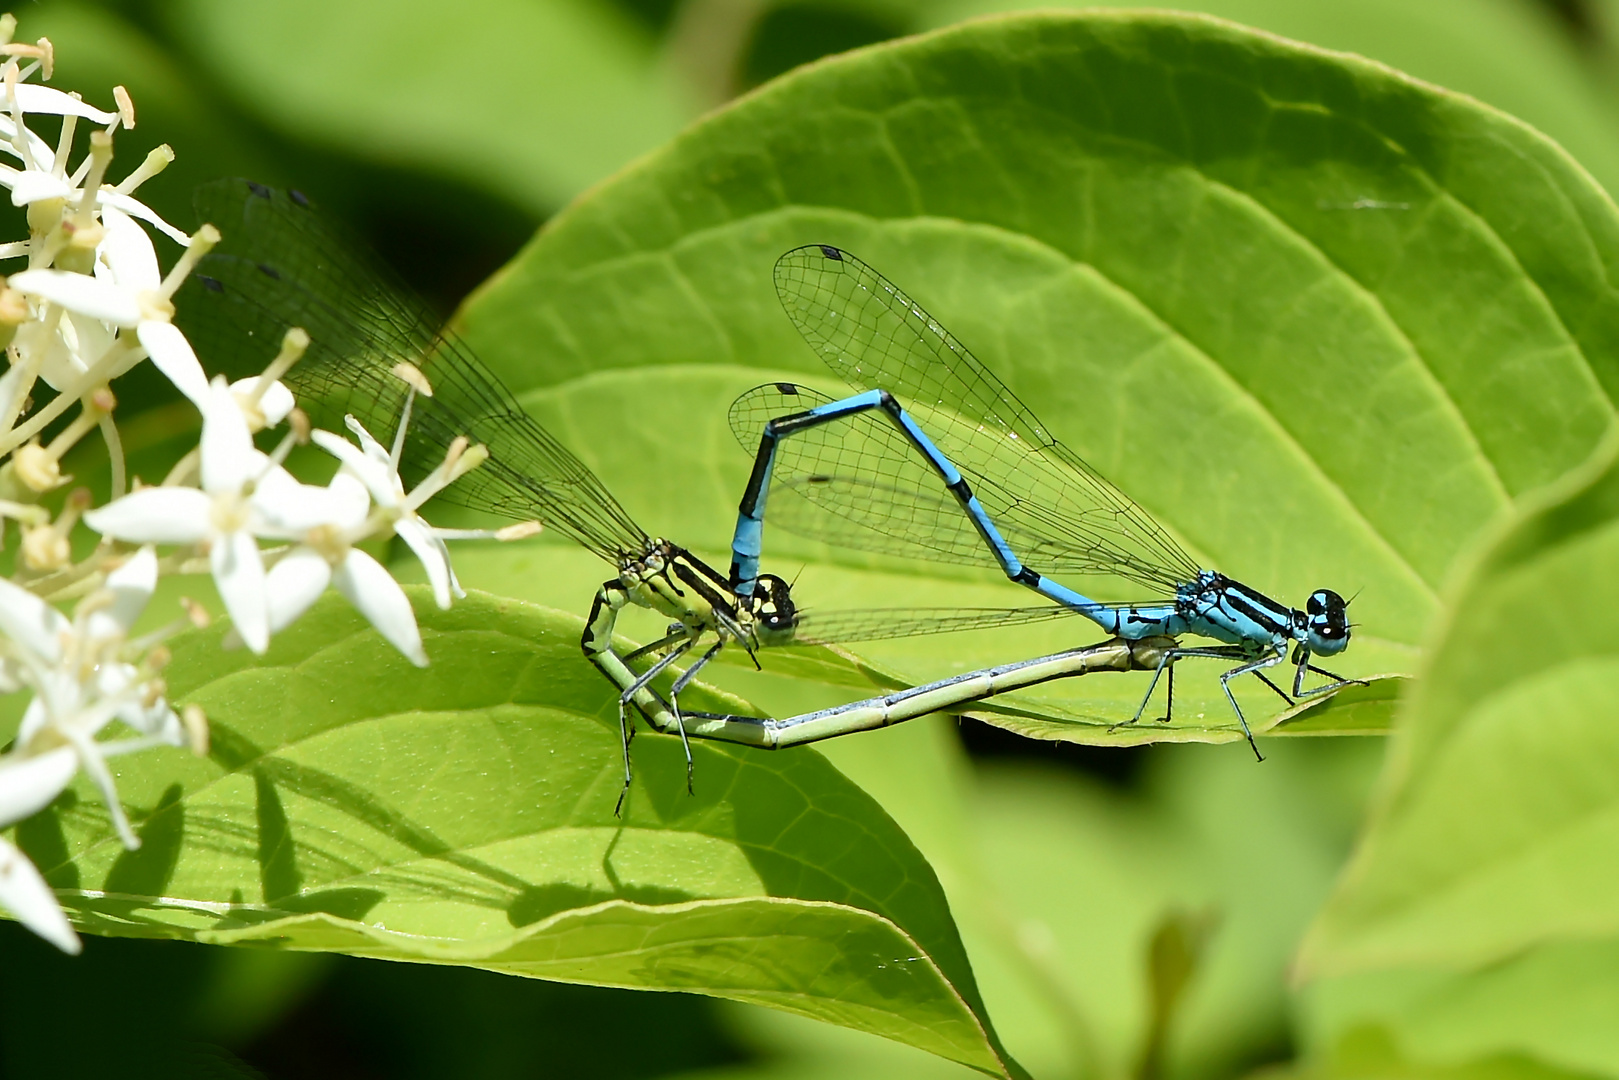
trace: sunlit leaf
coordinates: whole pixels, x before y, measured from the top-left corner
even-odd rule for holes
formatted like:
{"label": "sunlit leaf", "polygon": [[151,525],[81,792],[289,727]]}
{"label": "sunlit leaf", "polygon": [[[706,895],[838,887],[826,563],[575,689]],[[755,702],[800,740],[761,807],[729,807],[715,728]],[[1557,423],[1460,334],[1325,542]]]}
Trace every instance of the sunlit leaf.
{"label": "sunlit leaf", "polygon": [[1436,645],[1430,665],[1408,701],[1386,795],[1344,881],[1312,932],[1301,961],[1304,972],[1323,975],[1419,964],[1473,967],[1494,962],[1540,941],[1619,935],[1615,850],[1619,852],[1619,735],[1611,706],[1619,697],[1619,628],[1611,614],[1619,603],[1619,473],[1607,453],[1554,501],[1534,508],[1493,543],[1474,568]]}
{"label": "sunlit leaf", "polygon": [[[120,789],[143,841],[139,851],[123,850],[87,782],[17,833],[82,928],[95,932],[335,951],[396,959],[466,964],[549,979],[700,992],[772,1006],[882,1034],[997,1074],[1005,1071],[944,896],[926,862],[881,808],[810,749],[769,754],[709,744],[696,745],[695,795],[686,793],[679,740],[645,736],[634,745],[638,776],[621,819],[613,815],[622,779],[614,694],[579,652],[580,619],[474,594],[446,614],[427,606],[420,612],[433,667],[415,670],[334,598],[278,639],[265,659],[220,649],[220,629],[176,639],[168,686],[177,700],[204,706],[211,720],[212,752],[206,761],[172,750],[118,760]],[[740,705],[708,694],[708,708]]]}
{"label": "sunlit leaf", "polygon": [[[1094,12],[986,21],[816,64],[719,113],[572,206],[464,310],[463,328],[538,414],[591,462],[648,529],[710,554],[721,566],[748,461],[726,432],[725,403],[752,384],[787,377],[837,389],[776,304],[769,269],[782,250],[813,240],[843,244],[889,275],[1002,375],[1059,436],[1175,532],[1205,562],[1295,605],[1317,586],[1354,594],[1355,641],[1331,666],[1347,676],[1409,671],[1452,558],[1503,507],[1582,461],[1611,423],[1619,308],[1605,268],[1619,258],[1619,222],[1607,197],[1554,146],[1510,117],[1382,68],[1190,16]],[[989,574],[867,557],[806,543],[767,529],[766,566],[796,579],[801,602],[823,607],[1028,604],[1028,594]],[[853,646],[886,672],[917,682],[1094,641],[1101,635],[1078,619],[1035,628]],[[1107,676],[1046,685],[1009,703],[1053,722],[1041,736],[1136,742],[1142,731],[1104,729],[1134,714],[1147,676]],[[557,547],[467,563],[472,579],[561,606],[580,605],[576,560]],[[1186,662],[1176,682],[1177,720],[1161,737],[1233,739],[1236,729],[1208,662]],[[1276,697],[1254,680],[1238,680],[1240,699],[1261,728],[1278,712]],[[751,701],[771,707],[769,686],[737,684]],[[1386,714],[1361,709],[1355,727],[1380,726]],[[1142,599],[1099,582],[1102,599]]]}

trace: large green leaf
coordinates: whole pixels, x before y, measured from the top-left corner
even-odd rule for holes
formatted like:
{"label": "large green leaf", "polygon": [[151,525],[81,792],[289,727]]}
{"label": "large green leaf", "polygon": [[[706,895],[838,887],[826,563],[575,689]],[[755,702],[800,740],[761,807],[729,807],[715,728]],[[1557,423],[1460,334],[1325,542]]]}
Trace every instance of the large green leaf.
{"label": "large green leaf", "polygon": [[[1589,52],[1582,56],[1567,29],[1552,16],[1555,3],[1544,0],[1339,0],[1180,0],[1176,8],[1206,13],[1322,47],[1353,52],[1441,86],[1473,96],[1530,124],[1555,139],[1612,191],[1619,189],[1619,116]],[[969,16],[1037,6],[1020,0],[943,0],[922,10],[928,26],[939,26]],[[1075,0],[1056,0],[1041,7],[1151,8],[1154,0],[1112,0],[1104,5]]]}
{"label": "large green leaf", "polygon": [[1573,1070],[1609,1077],[1619,1075],[1619,1033],[1610,1021],[1619,1003],[1619,941],[1570,941],[1540,946],[1476,972],[1405,968],[1325,979],[1309,987],[1300,1002],[1304,1044],[1327,1048],[1351,1039],[1369,1027],[1381,1030],[1415,1062],[1450,1064],[1493,1055],[1526,1055]]}
{"label": "large green leaf", "polygon": [[1388,790],[1341,887],[1316,926],[1300,960],[1305,973],[1328,974],[1414,964],[1477,967],[1543,941],[1619,934],[1615,822],[1619,822],[1619,736],[1612,721],[1612,703],[1619,698],[1619,628],[1611,614],[1619,603],[1619,476],[1611,446],[1553,502],[1532,509],[1491,546],[1475,567],[1443,629],[1423,678],[1415,685],[1387,779]]}
{"label": "large green leaf", "polygon": [[1315,928],[1301,961],[1308,973],[1334,973],[1416,963],[1477,967],[1541,941],[1619,934],[1613,831],[1619,788],[1611,762],[1618,751],[1610,709],[1619,692],[1619,638],[1611,613],[1619,597],[1619,476],[1610,447],[1568,493],[1530,512],[1493,544],[1475,568],[1444,628],[1425,676],[1412,696],[1384,800],[1341,888]]}
{"label": "large green leaf", "polygon": [[[804,68],[717,114],[566,210],[463,311],[463,329],[541,417],[583,453],[646,526],[706,552],[723,552],[748,459],[730,440],[723,413],[730,395],[770,378],[833,382],[779,311],[769,278],[777,254],[806,241],[838,242],[884,270],[996,369],[1059,435],[1217,567],[1292,603],[1322,584],[1355,594],[1355,644],[1334,666],[1352,675],[1409,670],[1451,559],[1493,514],[1581,461],[1611,424],[1619,311],[1606,269],[1619,258],[1619,222],[1607,197],[1555,146],[1507,116],[1353,57],[1329,54],[1199,17],[1117,12],[992,19]],[[863,557],[797,541],[776,528],[767,534],[767,564],[799,579],[799,598],[817,606],[1028,603],[1028,595],[989,575]],[[1073,621],[1032,629],[861,647],[884,670],[916,681],[1095,639]],[[1123,743],[1141,734],[1096,727],[1126,717],[1145,687],[1142,675],[1056,683],[1017,702],[1063,724],[1048,735]],[[572,555],[540,547],[465,562],[470,579],[563,605],[583,603]],[[1180,723],[1161,737],[1233,738],[1233,724],[1210,671],[1189,666],[1176,685]],[[1255,718],[1275,713],[1276,700],[1259,686],[1238,687]],[[1356,721],[1360,729],[1379,727],[1386,700]],[[753,685],[745,696],[769,707],[771,688]]]}
{"label": "large green leaf", "polygon": [[1407,704],[1379,806],[1342,881],[1306,939],[1298,964],[1303,977],[1323,980],[1316,990],[1318,1040],[1361,1021],[1377,1020],[1398,1032],[1406,1045],[1434,1059],[1521,1049],[1573,1066],[1619,1075],[1619,1043],[1612,1038],[1611,1003],[1619,992],[1613,955],[1619,944],[1619,826],[1619,740],[1612,717],[1619,694],[1619,631],[1611,614],[1619,603],[1619,470],[1611,444],[1590,465],[1530,508],[1487,547],[1466,579]]}
{"label": "large green leaf", "polygon": [[449,6],[422,0],[282,0],[270,5],[244,5],[227,0],[172,0],[167,6],[172,28],[209,72],[266,121],[298,139],[322,142],[387,164],[419,166],[495,194],[543,215],[628,160],[671,136],[696,110],[695,96],[657,57],[650,36],[612,6],[581,0],[469,0]]}
{"label": "large green leaf", "polygon": [[96,932],[346,952],[394,959],[462,963],[537,977],[633,987],[688,990],[773,1006],[884,1035],[999,1075],[1006,1071],[943,894],[928,864],[880,807],[810,749],[767,754],[711,744],[696,746],[696,795],[687,795],[678,740],[645,736],[634,745],[638,776],[620,820],[613,815],[622,774],[613,693],[579,652],[580,619],[474,594],[449,612],[420,611],[433,667],[414,670],[339,602],[328,601],[279,639],[264,659],[222,650],[219,630],[178,638],[168,676],[172,696],[208,710],[214,745],[207,761],[169,750],[118,760],[120,789],[138,824],[143,847],[125,852],[87,784],[18,829],[19,841],[41,867],[80,927]]}

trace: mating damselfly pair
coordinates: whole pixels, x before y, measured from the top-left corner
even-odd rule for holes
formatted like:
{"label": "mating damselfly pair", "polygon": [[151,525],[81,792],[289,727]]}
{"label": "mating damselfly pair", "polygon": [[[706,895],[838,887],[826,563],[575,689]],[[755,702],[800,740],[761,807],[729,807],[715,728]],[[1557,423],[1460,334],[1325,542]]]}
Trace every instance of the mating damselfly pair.
{"label": "mating damselfly pair", "polygon": [[[1154,674],[1137,710],[1123,724],[1140,722],[1160,680],[1167,683],[1164,720],[1172,716],[1174,662],[1192,656],[1228,660],[1221,685],[1256,756],[1259,752],[1229,681],[1252,672],[1287,702],[1336,690],[1349,682],[1311,663],[1344,650],[1350,631],[1344,599],[1323,588],[1296,610],[1198,564],[1136,504],[1056,440],[996,376],[908,296],[851,254],[826,244],[788,251],[774,268],[778,296],[803,338],[857,393],[835,401],[795,383],[766,384],[743,395],[730,409],[733,431],[755,457],[734,533],[731,568],[721,573],[688,549],[642,530],[585,464],[523,410],[509,390],[366,251],[298,194],[234,181],[202,189],[197,210],[225,234],[181,304],[189,335],[228,369],[297,326],[312,340],[304,359],[285,377],[318,424],[334,424],[351,415],[369,430],[387,433],[411,417],[398,437],[403,471],[424,475],[458,437],[486,446],[489,458],[440,497],[511,520],[540,520],[610,563],[614,575],[599,587],[580,641],[585,655],[618,689],[626,787],[633,711],[664,733],[775,748],[878,727],[1048,681],[1104,670],[1148,670]],[[761,650],[1028,623],[1073,614],[1085,616],[1111,636],[1110,640],[799,716],[771,718],[681,710],[680,694],[721,649]],[[767,503],[798,532],[867,551],[997,568],[1047,601],[1043,606],[999,609],[888,609],[830,612],[802,608],[787,580],[760,571]],[[1059,574],[1119,576],[1155,591],[1155,600],[1125,604],[1099,602],[1056,580]],[[623,654],[612,639],[619,612],[634,604],[671,620],[663,638]],[[402,361],[421,373],[432,393],[422,398],[395,373]],[[1264,673],[1288,660],[1295,668],[1291,696]],[[1181,636],[1209,637],[1216,645],[1182,645]],[[657,680],[688,659],[666,690]],[[1329,681],[1306,689],[1311,670]]]}

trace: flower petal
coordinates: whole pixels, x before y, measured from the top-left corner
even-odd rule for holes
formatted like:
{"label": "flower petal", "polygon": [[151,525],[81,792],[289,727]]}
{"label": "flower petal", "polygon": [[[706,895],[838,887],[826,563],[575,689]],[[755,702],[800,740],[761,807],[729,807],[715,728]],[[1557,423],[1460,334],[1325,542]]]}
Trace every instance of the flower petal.
{"label": "flower petal", "polygon": [[261,456],[256,454],[248,424],[223,377],[218,375],[197,404],[203,413],[203,429],[200,443],[202,488],[209,493],[239,492],[248,480],[257,479],[262,472]]}
{"label": "flower petal", "polygon": [[79,759],[72,745],[60,745],[44,753],[31,756],[21,756],[14,751],[0,759],[0,827],[8,826],[41,810],[53,802],[78,771]]}
{"label": "flower petal", "polygon": [[207,494],[192,488],[168,487],[149,487],[133,492],[97,509],[85,512],[84,521],[89,527],[104,535],[134,543],[196,543],[210,535],[212,501]]}
{"label": "flower petal", "polygon": [[[77,383],[88,368],[68,344],[67,337],[71,328],[75,346],[83,341],[71,319],[84,317],[70,314],[70,318],[59,321],[54,332],[50,331],[47,324],[37,319],[31,319],[18,328],[14,341],[15,350],[21,355],[37,357],[40,377],[55,389],[61,390]],[[19,365],[12,367],[13,372],[22,370]],[[88,320],[99,325],[99,320]]]}
{"label": "flower petal", "polygon": [[270,633],[276,633],[288,626],[307,610],[324,591],[332,579],[332,567],[325,557],[310,548],[301,546],[290,551],[270,568],[266,577]]}
{"label": "flower petal", "polygon": [[158,564],[154,548],[148,544],[107,576],[104,587],[113,593],[114,601],[110,606],[93,612],[86,624],[89,636],[101,638],[127,634],[141,614],[155,589],[158,576]]}
{"label": "flower petal", "polygon": [[23,853],[8,841],[0,838],[0,903],[26,927],[67,954],[76,955],[82,951],[82,944],[67,920],[51,889],[37,869]]}
{"label": "flower petal", "polygon": [[[107,124],[118,118],[116,114],[94,108],[75,96],[46,86],[30,83],[19,83],[14,88],[16,104],[24,114],[34,113],[39,114],[72,115],[91,120],[98,124]],[[8,101],[5,110],[10,111]]]}
{"label": "flower petal", "polygon": [[36,694],[24,711],[14,742],[15,746],[27,747],[36,735],[48,724],[51,718],[42,695]]}
{"label": "flower petal", "polygon": [[[54,148],[42,138],[24,125],[22,129],[22,134],[28,145],[30,157],[33,163],[33,172],[54,173],[56,157]],[[0,116],[0,152],[22,161],[22,156],[17,147],[17,128],[7,112]]]}
{"label": "flower petal", "polygon": [[[186,747],[188,740],[184,726],[178,715],[163,698],[159,698],[150,706],[135,702],[121,707],[116,711],[117,718],[132,729],[176,747]],[[125,750],[134,749],[126,744],[135,741],[141,747],[146,746],[146,740],[125,740],[124,744],[117,742],[99,744],[107,748],[106,752],[110,754],[117,748]]]}
{"label": "flower petal", "polygon": [[107,231],[98,251],[98,264],[103,264],[110,270],[114,283],[128,289],[155,290],[160,287],[162,278],[152,241],[144,229],[126,214],[114,207],[107,207],[102,209],[102,221]]}
{"label": "flower petal", "polygon": [[155,320],[143,320],[138,323],[137,337],[148,353],[153,363],[179,390],[200,407],[208,398],[209,384],[195,353],[181,331],[171,323]]}
{"label": "flower petal", "polygon": [[113,192],[104,189],[98,195],[97,204],[102,207],[115,207],[135,218],[148,222],[183,247],[189,246],[190,238],[187,234],[171,225],[143,203],[132,196]]}
{"label": "flower petal", "polygon": [[63,179],[50,174],[31,170],[18,170],[0,178],[0,183],[10,188],[12,205],[20,207],[49,198],[67,198],[73,194],[73,188]]}
{"label": "flower petal", "polygon": [[371,435],[367,429],[352,415],[345,415],[345,424],[356,437],[362,450],[369,459],[388,465],[390,473],[392,470],[392,461],[390,451]]}
{"label": "flower petal", "polygon": [[124,328],[134,328],[141,320],[141,312],[132,293],[87,275],[52,269],[34,269],[12,275],[8,280],[9,285],[20,292],[50,300],[67,309],[107,321]]}
{"label": "flower petal", "polygon": [[[70,311],[59,326],[60,334],[65,346],[71,349],[80,371],[87,370],[89,363],[102,357],[114,342],[117,331],[99,319]],[[140,353],[132,350],[138,358]],[[129,366],[138,362],[136,358]]]}
{"label": "flower petal", "polygon": [[265,582],[266,576],[259,548],[251,535],[243,531],[218,535],[210,552],[211,567],[216,585],[237,633],[253,652],[263,654],[269,645],[269,626]]}
{"label": "flower petal", "polygon": [[334,495],[346,502],[352,514],[358,514],[362,520],[370,512],[371,500],[369,491],[360,479],[347,470],[339,470],[327,485]]}
{"label": "flower petal", "polygon": [[424,567],[433,590],[436,603],[440,609],[447,610],[451,606],[454,577],[449,562],[449,553],[443,542],[433,535],[423,523],[413,518],[404,518],[394,523],[395,533],[408,545]]}
{"label": "flower petal", "polygon": [[[259,399],[258,406],[266,427],[274,427],[287,417],[296,405],[296,400],[291,390],[283,383],[278,380],[272,382]],[[257,389],[260,376],[253,376],[230,383],[230,389],[239,398],[250,398]]]}
{"label": "flower petal", "polygon": [[396,478],[389,465],[376,461],[352,443],[333,433],[322,430],[316,430],[311,433],[311,441],[339,459],[342,464],[361,480],[379,505],[392,508],[401,503]]}
{"label": "flower petal", "polygon": [[416,666],[427,667],[428,661],[410,603],[400,587],[377,561],[358,549],[352,549],[333,575],[333,585],[375,626],[378,631]]}
{"label": "flower petal", "polygon": [[71,630],[71,624],[63,614],[32,593],[0,577],[0,630],[19,645],[52,664],[56,663],[61,655],[61,636]]}
{"label": "flower petal", "polygon": [[288,476],[288,482],[269,483],[263,482],[256,486],[250,501],[255,514],[254,532],[263,538],[297,538],[320,526],[332,526],[346,533],[357,530],[364,521],[371,503],[361,488],[361,500],[354,500],[352,488],[308,485],[299,483]]}

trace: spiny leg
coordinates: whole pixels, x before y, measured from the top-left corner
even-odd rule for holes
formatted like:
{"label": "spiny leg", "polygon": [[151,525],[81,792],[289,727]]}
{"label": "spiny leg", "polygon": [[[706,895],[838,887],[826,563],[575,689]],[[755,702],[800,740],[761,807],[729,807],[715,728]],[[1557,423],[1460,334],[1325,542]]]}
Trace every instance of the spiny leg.
{"label": "spiny leg", "polygon": [[1140,705],[1130,720],[1111,725],[1108,730],[1110,734],[1122,726],[1135,726],[1149,703],[1160,677],[1167,667],[1170,672],[1170,700],[1172,709],[1172,699],[1173,661],[1178,654],[1176,649],[1165,650],[1154,670],[1152,679]]}
{"label": "spiny leg", "polygon": [[[1370,685],[1365,680],[1346,678],[1309,664],[1310,653],[1301,649],[1297,663],[1293,692],[1295,697],[1309,697],[1336,690],[1348,685]],[[1328,684],[1308,690],[1302,689],[1302,682],[1307,669],[1334,681]]]}
{"label": "spiny leg", "polygon": [[623,784],[614,809],[614,818],[621,817],[622,808],[632,783],[632,774],[630,752],[630,743],[634,726],[628,721],[624,698],[618,700],[617,711],[620,730],[624,773]]}
{"label": "spiny leg", "polygon": [[1264,761],[1263,755],[1259,751],[1245,717],[1230,687],[1230,681],[1234,678],[1250,673],[1257,673],[1264,669],[1280,663],[1286,658],[1285,650],[1279,648],[1269,656],[1265,656],[1227,671],[1220,676],[1222,687],[1238,719],[1243,732],[1258,761]]}
{"label": "spiny leg", "polygon": [[615,807],[615,816],[621,813],[633,776],[629,748],[635,731],[627,713],[626,702],[631,702],[655,729],[675,725],[667,706],[623,661],[612,647],[612,638],[618,613],[628,601],[627,591],[619,581],[608,581],[598,590],[580,642],[584,654],[609,682],[623,691],[617,702],[625,780]]}
{"label": "spiny leg", "polygon": [[690,637],[690,631],[683,625],[679,623],[672,623],[668,632],[664,637],[640,647],[625,655],[623,659],[626,664],[630,664],[646,655],[659,652],[685,638]]}
{"label": "spiny leg", "polygon": [[[1191,658],[1244,659],[1248,656],[1239,648],[1227,646],[1207,646],[1209,647],[1172,648],[1164,651],[1154,672],[1153,680],[1134,716],[1128,721],[1121,722],[1110,727],[1110,731],[1122,726],[1136,725],[1147,708],[1159,677],[1167,666],[1170,671],[1170,678],[1173,679],[1173,664],[1180,659]],[[1172,685],[1171,681],[1168,709],[1162,720],[1168,723],[1172,716]]]}
{"label": "spiny leg", "polygon": [[1255,676],[1279,695],[1289,708],[1297,703],[1291,698],[1267,676],[1262,671],[1254,671]]}
{"label": "spiny leg", "polygon": [[717,641],[688,669],[679,676],[670,691],[669,701],[678,729],[686,759],[688,794],[694,794],[693,785],[694,765],[686,728],[679,704],[679,696],[700,671],[725,646],[725,640],[722,638]]}
{"label": "spiny leg", "polygon": [[[621,692],[618,701],[618,712],[625,768],[625,783],[615,807],[615,816],[617,816],[627,794],[632,778],[630,762],[630,751],[635,727],[626,720],[627,707],[640,692],[647,689],[648,685],[653,679],[692,647],[696,640],[689,638],[682,646],[662,658]],[[654,722],[637,703],[636,707],[649,722]],[[688,746],[687,750],[688,768],[688,788],[691,763]],[[683,743],[685,738],[684,727],[680,724]],[[675,718],[679,725],[678,711]]]}
{"label": "spiny leg", "polygon": [[661,658],[633,681],[629,686],[624,688],[620,696],[621,703],[626,703],[654,680],[661,673],[684,655],[695,645],[696,637],[689,637],[681,646]]}

